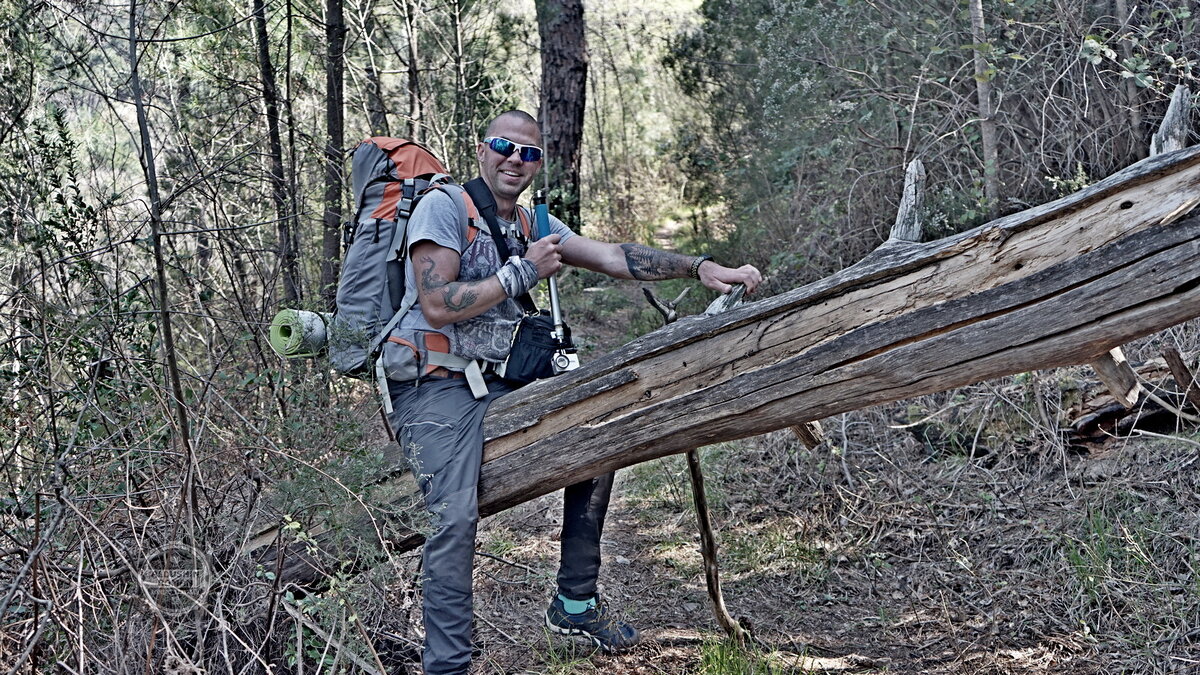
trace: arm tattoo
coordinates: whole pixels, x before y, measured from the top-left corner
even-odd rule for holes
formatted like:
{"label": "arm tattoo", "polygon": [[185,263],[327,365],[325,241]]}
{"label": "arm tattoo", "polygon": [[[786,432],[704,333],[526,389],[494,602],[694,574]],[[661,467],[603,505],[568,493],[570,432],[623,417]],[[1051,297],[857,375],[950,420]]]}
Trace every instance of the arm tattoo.
{"label": "arm tattoo", "polygon": [[[457,312],[465,310],[474,305],[478,298],[478,294],[469,290],[475,285],[474,281],[469,283],[452,283],[447,285],[443,295],[445,307],[452,312]],[[461,300],[455,302],[454,297],[459,289],[462,291],[461,296]]]}
{"label": "arm tattoo", "polygon": [[626,243],[619,245],[624,252],[628,270],[634,279],[648,281],[687,277],[688,275],[692,258],[678,254],[660,250],[639,244]]}
{"label": "arm tattoo", "polygon": [[448,284],[434,270],[435,264],[432,258],[428,256],[422,256],[421,263],[425,266],[421,273],[421,283],[422,289],[428,292],[434,291],[439,288]]}
{"label": "arm tattoo", "polygon": [[[480,295],[473,289],[482,281],[468,282],[448,282],[435,272],[435,265],[433,259],[428,256],[424,256],[420,259],[424,267],[421,271],[421,285],[423,290],[430,293],[442,289],[443,293],[443,303],[448,311],[457,312],[468,309],[478,301]],[[456,301],[455,296],[460,296]]]}

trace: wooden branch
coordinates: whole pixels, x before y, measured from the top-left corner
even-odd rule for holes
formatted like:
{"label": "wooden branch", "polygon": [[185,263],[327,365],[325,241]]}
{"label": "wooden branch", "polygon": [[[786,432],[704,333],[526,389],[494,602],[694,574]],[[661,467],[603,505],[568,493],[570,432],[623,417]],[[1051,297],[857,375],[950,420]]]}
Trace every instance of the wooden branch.
{"label": "wooden branch", "polygon": [[1178,349],[1171,346],[1163,349],[1163,355],[1174,380],[1182,393],[1185,400],[1196,410],[1200,410],[1200,388],[1198,388],[1196,379],[1190,368],[1186,364]]}
{"label": "wooden branch", "polygon": [[[729,612],[725,604],[720,584],[718,548],[709,513],[698,449],[691,449],[686,454],[701,544],[701,551],[706,580],[706,586],[713,608],[714,616],[725,631],[739,644],[744,644],[748,633]],[[688,291],[688,286],[673,302],[663,303],[647,288],[643,288],[643,292],[650,304],[663,315],[665,324],[671,324],[679,318],[675,307]],[[707,312],[717,314],[739,305],[745,290],[744,284],[710,305]]]}
{"label": "wooden branch", "polygon": [[823,430],[819,422],[815,420],[791,426],[790,429],[794,435],[798,438],[807,449],[811,450],[823,443],[825,439]]}
{"label": "wooden branch", "polygon": [[[492,403],[485,420],[486,444],[479,488],[479,511],[486,516],[583,479],[654,458],[782,428],[848,411],[1030,370],[1091,362],[1124,342],[1200,316],[1200,218],[1180,219],[1200,195],[1200,147],[1149,158],[1073,195],[939,241],[879,249],[858,264],[822,281],[715,316],[682,319],[572,372],[533,384]],[[399,549],[415,545],[419,536],[389,521],[386,535]],[[316,576],[288,560],[284,579],[300,581]],[[360,517],[345,526],[375,535]]]}
{"label": "wooden branch", "polygon": [[686,454],[701,542],[702,557],[708,592],[713,605],[714,616],[725,632],[739,644],[744,644],[748,633],[729,612],[725,604],[720,584],[717,544],[714,536],[704,489],[704,480],[697,450],[691,450]]}

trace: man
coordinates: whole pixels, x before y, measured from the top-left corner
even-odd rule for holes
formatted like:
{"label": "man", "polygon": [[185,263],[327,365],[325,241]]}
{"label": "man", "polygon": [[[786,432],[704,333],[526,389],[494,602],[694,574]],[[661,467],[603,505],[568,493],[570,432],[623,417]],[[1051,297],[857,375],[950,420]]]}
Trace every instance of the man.
{"label": "man", "polygon": [[[510,346],[513,327],[523,314],[517,299],[566,263],[625,279],[656,280],[694,276],[709,288],[724,293],[740,282],[751,292],[762,278],[750,264],[733,270],[713,262],[710,258],[679,255],[636,244],[606,244],[573,233],[556,218],[551,218],[552,234],[527,245],[514,236],[505,235],[512,257],[503,261],[486,226],[469,242],[451,196],[437,190],[424,197],[410,219],[407,288],[417,290],[417,302],[401,322],[401,329],[435,331],[445,334],[454,355],[491,364],[504,361]],[[433,523],[423,551],[424,641],[423,666],[429,675],[466,672],[471,662],[472,572],[477,519],[477,488],[483,445],[482,421],[489,402],[514,388],[498,378],[488,376],[488,394],[476,399],[462,374],[443,367],[416,382],[389,382],[394,411],[390,419],[424,495]],[[558,591],[545,614],[546,625],[556,632],[588,636],[604,651],[619,651],[635,645],[639,635],[597,596],[596,583],[600,562],[600,537],[613,481],[612,473],[565,488]],[[494,196],[499,223],[505,231],[519,232],[517,200],[542,166],[541,134],[536,120],[522,111],[508,111],[492,121],[477,149],[480,176]]]}

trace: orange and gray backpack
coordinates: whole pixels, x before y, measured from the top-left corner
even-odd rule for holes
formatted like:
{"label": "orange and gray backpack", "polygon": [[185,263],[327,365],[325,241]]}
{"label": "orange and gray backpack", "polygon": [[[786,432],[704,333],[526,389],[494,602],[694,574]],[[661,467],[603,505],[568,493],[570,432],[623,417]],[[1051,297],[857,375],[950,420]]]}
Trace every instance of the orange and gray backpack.
{"label": "orange and gray backpack", "polygon": [[[479,230],[480,213],[467,190],[453,181],[440,161],[423,145],[401,138],[373,137],[363,140],[352,152],[351,172],[355,207],[355,217],[343,227],[344,258],[337,289],[335,313],[330,323],[328,349],[331,365],[342,375],[377,379],[386,408],[391,408],[385,380],[416,378],[439,366],[467,369],[469,380],[479,366],[448,353],[448,344],[424,344],[423,335],[408,339],[392,334],[402,318],[416,302],[416,289],[405,289],[405,266],[408,253],[407,227],[411,214],[424,195],[437,188],[451,196],[459,211],[459,221],[465,224],[467,241],[473,241]],[[397,354],[379,358],[385,344]],[[404,361],[409,348],[416,357],[411,365]],[[429,334],[432,339],[443,338],[440,334]],[[474,385],[482,384],[482,375]]]}
{"label": "orange and gray backpack", "polygon": [[[364,378],[372,376],[373,361],[387,335],[415,302],[415,288],[406,293],[404,264],[407,254],[407,225],[414,208],[428,191],[443,186],[451,186],[461,192],[439,160],[421,144],[401,138],[373,137],[361,142],[352,152],[351,173],[355,206],[354,217],[343,226],[344,257],[336,295],[336,308],[329,332],[329,356],[332,367],[342,374]],[[470,200],[457,199],[462,223],[471,223],[477,215]]]}

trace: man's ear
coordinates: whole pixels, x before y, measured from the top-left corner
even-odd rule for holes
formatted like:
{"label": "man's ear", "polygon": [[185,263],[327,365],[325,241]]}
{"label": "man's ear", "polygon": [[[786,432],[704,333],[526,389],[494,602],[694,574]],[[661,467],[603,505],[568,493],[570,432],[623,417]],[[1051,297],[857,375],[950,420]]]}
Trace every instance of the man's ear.
{"label": "man's ear", "polygon": [[485,145],[481,142],[477,142],[476,153],[477,157],[477,161],[482,168],[483,161],[484,155],[484,151]]}

